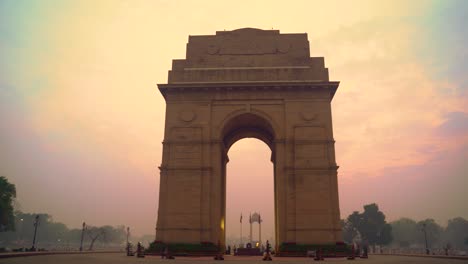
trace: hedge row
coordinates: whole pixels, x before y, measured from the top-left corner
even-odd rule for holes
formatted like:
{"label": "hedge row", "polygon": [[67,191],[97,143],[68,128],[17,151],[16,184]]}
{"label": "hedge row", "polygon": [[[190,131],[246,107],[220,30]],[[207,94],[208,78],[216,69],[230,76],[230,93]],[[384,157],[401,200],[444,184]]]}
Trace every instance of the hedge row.
{"label": "hedge row", "polygon": [[327,255],[337,253],[348,253],[352,251],[351,246],[344,244],[302,244],[288,243],[284,243],[280,245],[279,250],[280,252],[303,253],[305,254],[308,251],[316,251],[320,249],[322,253]]}
{"label": "hedge row", "polygon": [[187,254],[203,252],[208,253],[216,253],[219,251],[217,246],[213,243],[205,242],[197,244],[183,243],[171,243],[167,244],[160,242],[151,242],[147,250],[148,253],[160,253],[164,252],[164,251],[167,246],[170,253],[173,254],[182,254],[186,253]]}

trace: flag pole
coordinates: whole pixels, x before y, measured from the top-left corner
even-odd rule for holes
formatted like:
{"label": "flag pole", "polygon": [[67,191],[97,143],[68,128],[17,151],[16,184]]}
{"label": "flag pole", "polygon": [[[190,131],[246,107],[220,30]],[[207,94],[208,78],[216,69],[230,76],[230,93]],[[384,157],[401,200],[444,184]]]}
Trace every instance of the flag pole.
{"label": "flag pole", "polygon": [[261,248],[262,243],[261,234],[261,220],[262,222],[261,217],[261,216],[259,213],[258,223],[259,221],[259,243]]}
{"label": "flag pole", "polygon": [[241,212],[240,223],[240,245],[243,245],[242,238],[242,214]]}
{"label": "flag pole", "polygon": [[250,213],[249,219],[250,227],[249,242],[250,243],[252,244],[252,214]]}

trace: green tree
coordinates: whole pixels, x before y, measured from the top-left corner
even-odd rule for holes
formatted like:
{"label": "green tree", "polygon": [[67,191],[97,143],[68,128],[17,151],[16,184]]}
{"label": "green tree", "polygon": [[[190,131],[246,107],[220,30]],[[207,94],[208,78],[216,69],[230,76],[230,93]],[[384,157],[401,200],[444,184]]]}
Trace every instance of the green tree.
{"label": "green tree", "polygon": [[444,243],[448,243],[452,244],[455,248],[463,248],[465,247],[465,243],[468,238],[467,236],[468,234],[468,221],[465,219],[461,217],[456,217],[458,218],[451,219],[448,221],[448,225],[444,232],[443,237]]}
{"label": "green tree", "polygon": [[14,211],[13,202],[16,197],[16,188],[14,184],[9,183],[6,177],[0,175],[0,232],[8,231],[15,229],[14,220]]}
{"label": "green tree", "polygon": [[349,222],[350,228],[354,228],[359,234],[363,240],[367,240],[369,244],[374,245],[378,244],[383,245],[389,244],[392,240],[392,227],[385,221],[385,217],[384,213],[380,211],[377,204],[373,203],[364,206],[364,212],[360,213],[356,211],[348,217],[347,221]]}
{"label": "green tree", "polygon": [[[82,228],[69,229],[65,224],[53,220],[52,216],[46,214],[36,214],[15,212],[15,220],[16,230],[3,232],[0,236],[0,247],[9,247],[13,248],[30,247],[34,233],[34,225],[35,217],[39,215],[39,223],[37,233],[37,244],[39,248],[54,249],[72,248],[77,249],[80,247]],[[104,226],[100,227],[90,227],[91,231],[85,233],[86,244],[94,239],[93,248],[97,242],[101,246],[107,247],[111,244],[114,246],[122,245],[126,239],[125,226],[119,226],[115,227],[109,226]],[[97,230],[99,232],[93,232]]]}
{"label": "green tree", "polygon": [[348,243],[352,243],[354,239],[359,235],[351,222],[347,220],[340,220],[342,229],[343,237],[344,242]]}
{"label": "green tree", "polygon": [[91,240],[88,250],[92,251],[94,247],[95,242],[99,239],[101,241],[105,242],[106,240],[106,234],[104,228],[100,227],[87,226],[86,233],[90,240]]}
{"label": "green tree", "polygon": [[88,226],[86,233],[88,237],[91,241],[90,240],[90,245],[88,250],[93,250],[95,243],[98,242],[102,244],[121,244],[125,241],[126,237],[125,226],[119,226],[116,228],[107,225],[107,226],[96,227]]}
{"label": "green tree", "polygon": [[105,234],[105,240],[101,241],[107,244],[123,244],[126,239],[126,235],[125,226],[120,226],[114,227],[107,225],[101,227]]}
{"label": "green tree", "polygon": [[393,242],[397,244],[398,246],[403,247],[408,247],[412,244],[417,242],[421,231],[418,228],[416,221],[408,218],[402,218],[392,222],[389,224],[392,226]]}
{"label": "green tree", "polygon": [[425,244],[426,239],[424,234],[424,230],[426,232],[427,240],[429,248],[433,247],[439,244],[443,230],[441,226],[436,223],[434,219],[428,219],[417,222],[417,226],[418,230],[419,230],[418,243],[423,244]]}
{"label": "green tree", "polygon": [[346,242],[351,243],[356,239],[360,239],[361,238],[360,233],[360,231],[359,231],[363,224],[362,221],[363,221],[362,216],[358,211],[354,211],[345,221],[344,219],[344,238]]}

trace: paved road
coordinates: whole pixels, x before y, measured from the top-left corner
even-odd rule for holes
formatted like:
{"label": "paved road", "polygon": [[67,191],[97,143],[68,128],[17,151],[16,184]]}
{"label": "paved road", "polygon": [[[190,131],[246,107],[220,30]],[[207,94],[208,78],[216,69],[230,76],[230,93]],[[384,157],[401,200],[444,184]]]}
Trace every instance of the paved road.
{"label": "paved road", "polygon": [[[260,263],[264,264],[269,262],[263,262],[257,257],[239,257],[227,256],[225,262],[215,261],[211,258],[205,257],[195,258],[183,257],[179,257],[175,260],[163,260],[158,257],[150,256],[143,258],[127,257],[122,253],[99,253],[101,254],[65,255],[50,255],[42,256],[20,257],[4,259],[0,259],[0,264],[79,264],[83,263],[90,264],[118,264],[147,263],[216,263],[218,264],[226,262],[248,264]],[[357,259],[353,261],[349,261],[345,259],[327,259],[323,262],[351,263],[384,264],[404,263],[413,264],[457,264],[468,263],[466,260],[442,259],[418,257],[392,256],[370,256],[370,259]],[[311,259],[301,258],[274,258],[273,262],[288,263],[321,263],[316,262]]]}

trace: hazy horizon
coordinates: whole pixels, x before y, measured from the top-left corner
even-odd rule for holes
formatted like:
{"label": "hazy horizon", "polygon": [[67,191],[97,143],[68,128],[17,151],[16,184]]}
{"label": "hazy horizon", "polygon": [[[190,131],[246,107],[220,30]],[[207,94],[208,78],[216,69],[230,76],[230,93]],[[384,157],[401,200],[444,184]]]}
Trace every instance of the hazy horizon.
{"label": "hazy horizon", "polygon": [[[0,174],[16,185],[20,210],[30,213],[48,213],[57,221],[78,228],[83,221],[96,226],[105,224],[130,226],[135,235],[154,234],[157,217],[159,185],[159,166],[161,162],[165,112],[165,101],[157,89],[156,83],[166,83],[173,59],[184,59],[189,35],[211,35],[218,31],[242,28],[278,29],[282,33],[308,33],[311,57],[324,57],[332,81],[341,81],[332,103],[333,123],[336,152],[341,218],[345,218],[354,211],[361,211],[364,204],[377,203],[390,222],[404,216],[418,220],[430,218],[445,226],[448,219],[460,216],[468,219],[466,187],[468,183],[468,79],[466,62],[468,58],[468,34],[464,21],[468,14],[468,1],[316,1],[239,1],[235,3],[212,1],[165,1],[0,1],[0,169]],[[273,232],[273,171],[268,147],[258,139],[244,139],[234,144],[229,153],[230,161],[227,168],[227,236],[238,236],[240,212],[244,215],[243,235],[248,235],[248,213],[258,211],[263,217],[262,236]]]}

